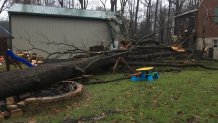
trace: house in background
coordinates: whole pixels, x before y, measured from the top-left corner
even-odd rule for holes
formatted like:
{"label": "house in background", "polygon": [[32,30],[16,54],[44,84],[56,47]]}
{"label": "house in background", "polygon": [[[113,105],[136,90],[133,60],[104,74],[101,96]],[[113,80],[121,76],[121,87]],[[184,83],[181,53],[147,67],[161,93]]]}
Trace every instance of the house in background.
{"label": "house in background", "polygon": [[[9,11],[9,15],[10,31],[14,37],[13,41],[10,45],[14,51],[21,50],[29,50],[32,52],[38,53],[44,57],[48,57],[48,53],[61,52],[59,53],[69,50],[73,50],[75,46],[79,48],[89,50],[90,47],[103,44],[105,46],[112,44],[116,41],[123,40],[124,38],[120,30],[119,26],[122,22],[114,15],[116,14],[112,12],[100,11],[96,11],[76,9],[63,8],[53,7],[40,6],[34,5],[14,4]],[[70,58],[72,54],[65,54],[64,56],[58,58]],[[40,48],[42,50],[36,50]]]}
{"label": "house in background", "polygon": [[188,30],[193,31],[196,29],[197,17],[197,15],[198,9],[195,9],[190,11],[177,15],[176,17],[175,15],[174,26],[175,24],[174,29],[174,35],[182,35],[183,32],[188,29]]}
{"label": "house in background", "polygon": [[206,48],[208,53],[208,56],[211,58],[218,59],[218,1],[216,0],[202,0],[202,1],[197,9],[187,12],[183,13],[179,15],[175,16],[175,24],[174,33],[175,35],[179,35],[187,29],[192,32],[193,30],[196,34],[197,38],[195,44],[195,49],[197,50],[201,50],[204,48]]}
{"label": "house in background", "polygon": [[216,0],[203,0],[199,7],[198,12],[198,16],[197,21],[198,19],[197,26],[197,37],[196,48],[197,50],[201,50],[204,46],[205,43],[205,45],[209,50],[209,55],[211,58],[218,59],[218,1]]}

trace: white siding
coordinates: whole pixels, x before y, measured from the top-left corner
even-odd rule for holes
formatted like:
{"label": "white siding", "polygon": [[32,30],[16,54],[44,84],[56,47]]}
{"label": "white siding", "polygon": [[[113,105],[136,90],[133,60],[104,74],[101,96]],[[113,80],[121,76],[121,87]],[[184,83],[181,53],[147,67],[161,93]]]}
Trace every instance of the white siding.
{"label": "white siding", "polygon": [[[216,40],[218,40],[218,37],[214,37],[212,38],[205,38],[206,47],[211,48],[213,48],[213,57],[214,59],[218,59],[218,48],[216,47],[214,47],[213,41]],[[198,38],[197,40],[196,47],[197,50],[202,50],[203,46],[203,39],[202,38]],[[208,53],[206,54],[209,54],[209,50],[205,51]]]}
{"label": "white siding", "polygon": [[[37,48],[45,50],[51,53],[59,51],[65,51],[69,49],[73,49],[74,48],[69,46],[63,45],[55,45],[51,42],[60,43],[64,43],[77,46],[77,47],[85,49],[89,49],[90,46],[100,45],[103,40],[106,46],[111,40],[110,32],[106,21],[90,20],[78,19],[64,18],[52,17],[30,16],[12,15],[11,17],[12,35],[15,37],[12,41],[12,46],[13,50],[25,50],[34,48],[31,45],[32,44]],[[47,54],[38,50],[32,51],[38,53],[45,57],[47,56]],[[68,56],[63,57],[67,58]]]}
{"label": "white siding", "polygon": [[[218,38],[218,37],[213,37],[215,38],[206,38],[204,39],[206,44],[206,47],[211,48],[213,47],[213,40],[217,40]],[[203,46],[203,39],[202,38],[198,38],[196,44],[196,49],[198,50],[202,50]]]}

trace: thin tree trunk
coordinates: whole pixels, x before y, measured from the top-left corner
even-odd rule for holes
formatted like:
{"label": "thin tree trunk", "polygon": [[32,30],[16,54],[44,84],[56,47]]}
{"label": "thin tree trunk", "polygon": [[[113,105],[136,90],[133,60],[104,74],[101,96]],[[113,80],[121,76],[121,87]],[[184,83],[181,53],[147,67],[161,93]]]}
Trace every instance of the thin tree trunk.
{"label": "thin tree trunk", "polygon": [[[170,31],[171,33],[170,26],[170,21],[168,19],[167,25],[166,36],[167,44],[169,44],[170,36]],[[168,14],[168,18],[170,18],[171,14],[171,8],[172,2],[173,1],[169,0]]]}
{"label": "thin tree trunk", "polygon": [[139,4],[139,0],[137,0],[136,6],[135,19],[134,33],[137,34],[138,20],[138,16]]}
{"label": "thin tree trunk", "polygon": [[156,31],[157,21],[158,8],[159,4],[159,0],[156,0],[155,14],[154,21],[154,28],[153,26],[154,31]]}
{"label": "thin tree trunk", "polygon": [[146,17],[147,18],[146,21],[146,34],[149,34],[151,29],[151,0],[149,0],[147,8]]}
{"label": "thin tree trunk", "polygon": [[79,0],[81,7],[81,9],[85,9],[83,8],[84,6],[84,2],[83,4],[84,1],[83,0]]}
{"label": "thin tree trunk", "polygon": [[111,6],[111,10],[112,12],[117,11],[117,0],[110,0]]}

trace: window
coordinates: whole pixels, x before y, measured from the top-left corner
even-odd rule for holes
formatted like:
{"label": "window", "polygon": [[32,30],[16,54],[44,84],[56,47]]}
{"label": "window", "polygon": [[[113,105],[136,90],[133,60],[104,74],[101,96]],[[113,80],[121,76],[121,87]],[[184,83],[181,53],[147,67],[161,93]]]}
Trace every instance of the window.
{"label": "window", "polygon": [[218,7],[216,8],[215,9],[215,14],[214,19],[214,23],[218,24]]}
{"label": "window", "polygon": [[218,40],[213,40],[213,45],[214,47],[218,47]]}

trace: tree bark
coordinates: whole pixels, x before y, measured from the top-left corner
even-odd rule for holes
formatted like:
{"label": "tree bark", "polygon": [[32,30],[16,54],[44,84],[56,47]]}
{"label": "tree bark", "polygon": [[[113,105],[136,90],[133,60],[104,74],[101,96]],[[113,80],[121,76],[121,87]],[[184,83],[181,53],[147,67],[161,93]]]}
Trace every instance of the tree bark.
{"label": "tree bark", "polygon": [[0,74],[0,88],[1,86],[0,93],[0,99],[2,99],[8,96],[15,96],[21,94],[25,92],[37,90],[44,88],[52,84],[60,81],[69,79],[75,77],[80,76],[83,74],[92,73],[96,72],[103,66],[109,65],[113,61],[112,58],[117,56],[110,56],[101,55],[93,57],[92,57],[85,60],[76,61],[64,62],[62,63],[44,64],[37,67],[27,69],[10,71],[11,72],[5,72]]}
{"label": "tree bark", "polygon": [[132,59],[131,60],[133,59],[137,59],[135,60],[140,59],[144,59],[157,57],[161,56],[162,57],[167,56],[174,55],[177,53],[175,52],[165,51],[167,52],[164,52],[160,53],[162,52],[151,53],[147,53],[144,55],[128,55],[128,59]]}
{"label": "tree bark", "polygon": [[173,63],[164,63],[150,62],[127,62],[131,65],[135,65],[144,66],[168,66],[181,68],[190,67],[198,67],[211,70],[218,70],[218,68],[211,67],[203,65],[204,64],[193,63],[179,64],[171,62]]}
{"label": "tree bark", "polygon": [[137,0],[136,6],[135,19],[134,33],[137,34],[138,20],[138,16],[139,4],[139,0]]}
{"label": "tree bark", "polygon": [[157,16],[158,12],[159,0],[156,0],[155,14],[154,21],[154,28],[153,26],[154,33],[156,31],[157,23]]}

